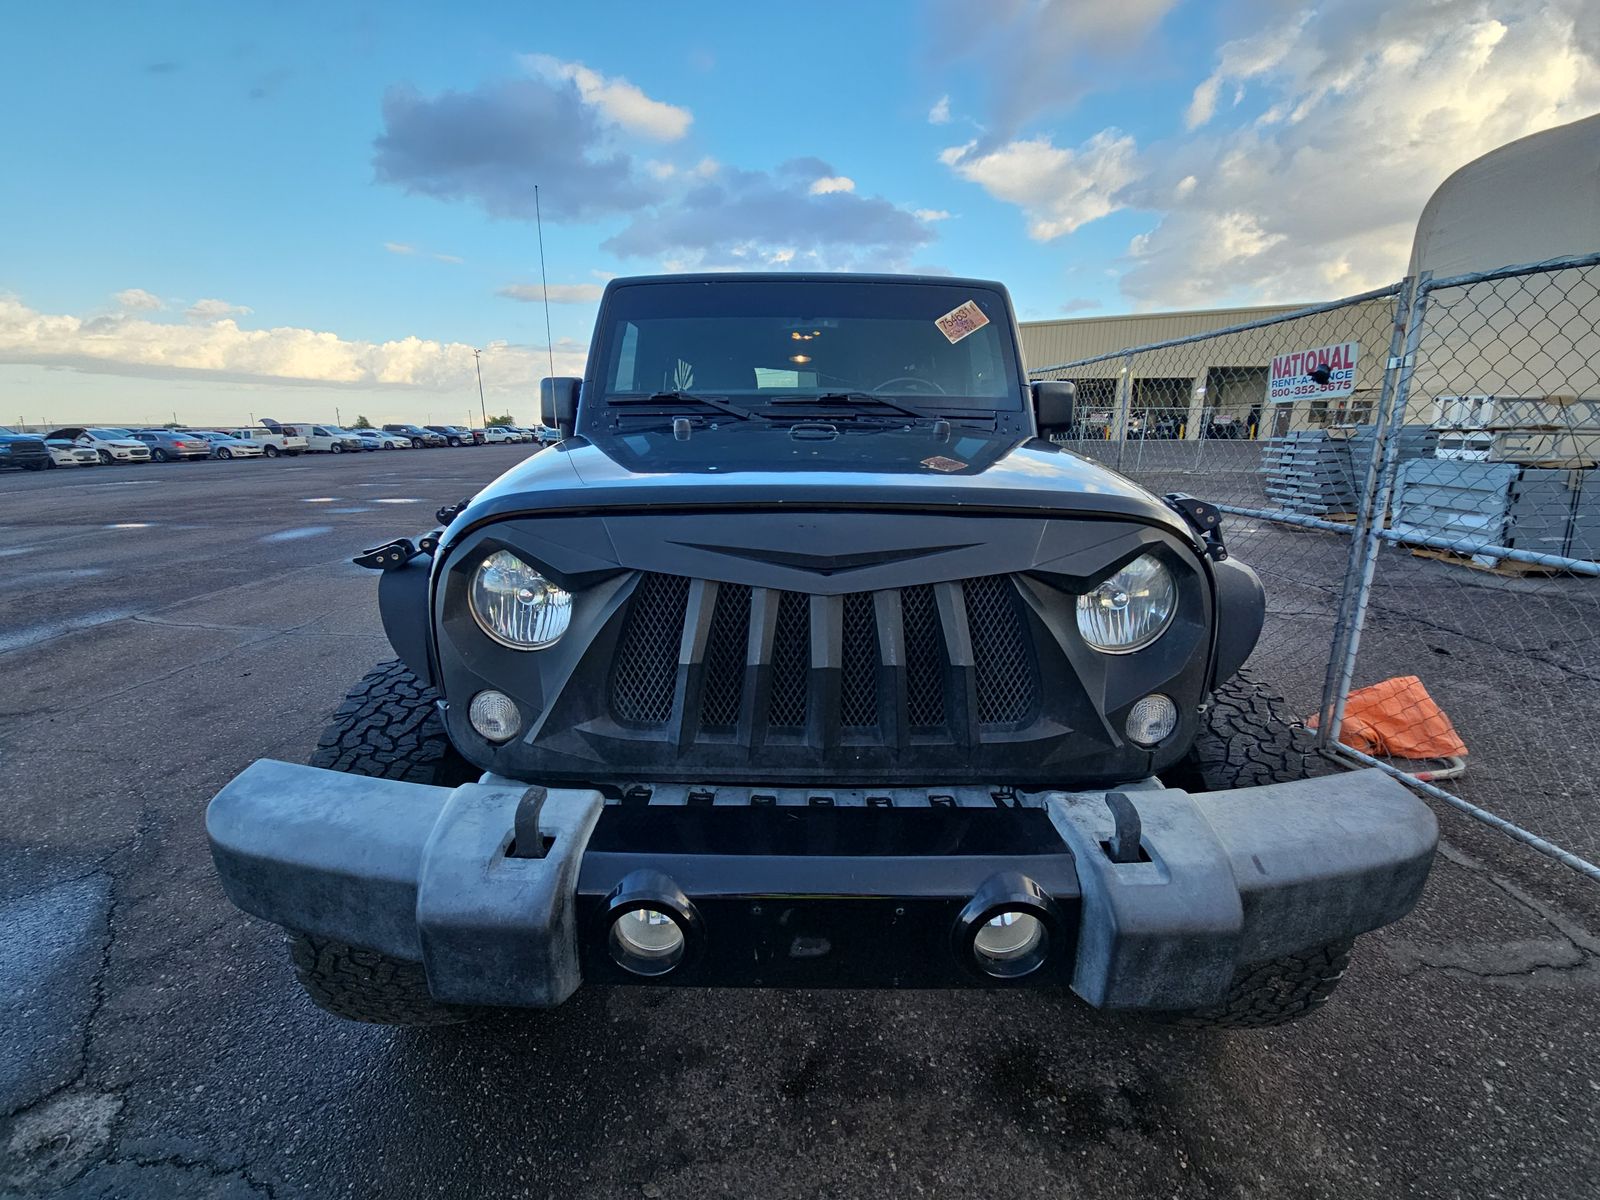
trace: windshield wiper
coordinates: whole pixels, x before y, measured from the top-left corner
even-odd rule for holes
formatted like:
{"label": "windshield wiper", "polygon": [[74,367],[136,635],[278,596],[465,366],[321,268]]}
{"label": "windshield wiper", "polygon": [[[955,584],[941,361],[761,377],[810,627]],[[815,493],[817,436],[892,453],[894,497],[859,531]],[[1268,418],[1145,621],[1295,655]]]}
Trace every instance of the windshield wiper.
{"label": "windshield wiper", "polygon": [[744,420],[766,419],[759,414],[725,400],[677,390],[658,392],[647,396],[640,394],[621,394],[608,397],[608,403],[615,404],[690,403],[705,406]]}
{"label": "windshield wiper", "polygon": [[813,397],[803,396],[785,397],[773,400],[773,404],[795,404],[840,405],[852,407],[882,407],[913,417],[926,420],[943,419],[941,415],[897,401],[876,393],[860,391],[836,391],[821,393]]}

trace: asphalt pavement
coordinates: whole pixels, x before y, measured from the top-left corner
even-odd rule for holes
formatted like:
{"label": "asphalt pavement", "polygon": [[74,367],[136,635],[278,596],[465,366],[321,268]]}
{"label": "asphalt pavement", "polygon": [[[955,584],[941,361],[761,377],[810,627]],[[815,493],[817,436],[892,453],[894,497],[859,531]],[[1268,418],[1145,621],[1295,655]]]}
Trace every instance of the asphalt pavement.
{"label": "asphalt pavement", "polygon": [[[1443,852],[1416,914],[1360,942],[1349,978],[1316,1018],[1273,1032],[1200,1034],[1099,1015],[1071,999],[1026,992],[900,993],[588,989],[560,1009],[428,1033],[346,1024],[309,1006],[293,982],[279,931],[230,907],[213,878],[201,817],[209,796],[256,757],[304,760],[345,689],[388,651],[377,621],[375,577],[348,562],[357,549],[430,529],[435,507],[461,499],[525,455],[521,446],[0,474],[0,1196],[129,1197],[557,1196],[584,1197],[1042,1196],[1593,1197],[1600,1177],[1600,888],[1442,807]],[[1319,629],[1344,562],[1338,537],[1313,542],[1239,524],[1274,595],[1274,615],[1254,667],[1302,701],[1320,688]],[[1375,672],[1413,665],[1426,628],[1568,596],[1489,583],[1484,601],[1454,577],[1426,573],[1382,593],[1369,664]],[[1516,730],[1530,708],[1517,676],[1477,679],[1471,726]],[[1574,833],[1598,801],[1581,757],[1561,779]],[[1447,641],[1453,679],[1473,680],[1483,637]],[[1510,736],[1500,766],[1534,794],[1546,785],[1530,775]],[[1582,752],[1593,723],[1569,733]],[[1573,684],[1580,705],[1600,690]]]}

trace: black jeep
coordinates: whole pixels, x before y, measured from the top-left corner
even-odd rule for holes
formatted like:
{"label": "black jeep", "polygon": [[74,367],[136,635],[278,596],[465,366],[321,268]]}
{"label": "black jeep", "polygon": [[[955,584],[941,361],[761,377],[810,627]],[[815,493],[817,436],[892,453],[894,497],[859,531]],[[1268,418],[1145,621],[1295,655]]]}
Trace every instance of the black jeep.
{"label": "black jeep", "polygon": [[1009,297],[999,284],[949,278],[720,275],[615,280],[605,289],[585,378],[545,380],[543,420],[564,438],[453,508],[416,544],[401,538],[356,560],[380,569],[381,618],[399,659],[377,666],[339,708],[309,766],[257,761],[211,801],[207,823],[223,887],[239,907],[287,928],[300,980],[317,1003],[347,1018],[396,1024],[460,1020],[481,1006],[556,1006],[581,984],[1070,988],[1090,1004],[1226,1025],[1273,1025],[1317,1008],[1342,976],[1353,937],[1403,917],[1421,893],[1437,837],[1431,810],[1381,772],[1326,772],[1272,696],[1239,672],[1263,627],[1264,595],[1254,572],[1227,555],[1216,510],[1185,495],[1161,499],[1046,439],[1074,425],[1072,385],[1026,382]]}

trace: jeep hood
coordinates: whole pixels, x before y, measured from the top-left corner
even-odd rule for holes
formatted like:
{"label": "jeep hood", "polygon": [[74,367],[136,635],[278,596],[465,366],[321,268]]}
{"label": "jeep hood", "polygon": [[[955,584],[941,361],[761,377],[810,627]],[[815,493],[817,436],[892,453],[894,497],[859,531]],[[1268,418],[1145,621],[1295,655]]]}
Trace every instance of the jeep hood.
{"label": "jeep hood", "polygon": [[755,508],[966,509],[976,512],[1040,512],[1129,518],[1167,528],[1192,541],[1192,533],[1162,501],[1104,467],[1040,438],[1023,440],[954,425],[946,439],[937,439],[931,426],[797,424],[793,428],[741,422],[693,428],[687,437],[676,437],[669,426],[570,439],[533,455],[479,492],[455,523],[455,533],[494,519],[545,512],[629,508]]}

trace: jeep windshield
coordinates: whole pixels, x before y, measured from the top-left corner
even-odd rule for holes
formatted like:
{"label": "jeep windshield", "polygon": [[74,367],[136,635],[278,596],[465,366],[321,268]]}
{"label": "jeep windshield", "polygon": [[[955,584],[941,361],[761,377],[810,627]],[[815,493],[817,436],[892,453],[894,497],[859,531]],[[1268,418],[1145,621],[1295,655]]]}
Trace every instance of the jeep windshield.
{"label": "jeep windshield", "polygon": [[614,287],[601,314],[594,378],[608,404],[700,409],[710,415],[728,403],[766,416],[802,418],[847,412],[902,421],[908,416],[987,416],[1021,410],[1021,390],[1011,316],[1003,293],[978,286],[887,280],[745,279],[730,275],[713,280],[653,281]]}

